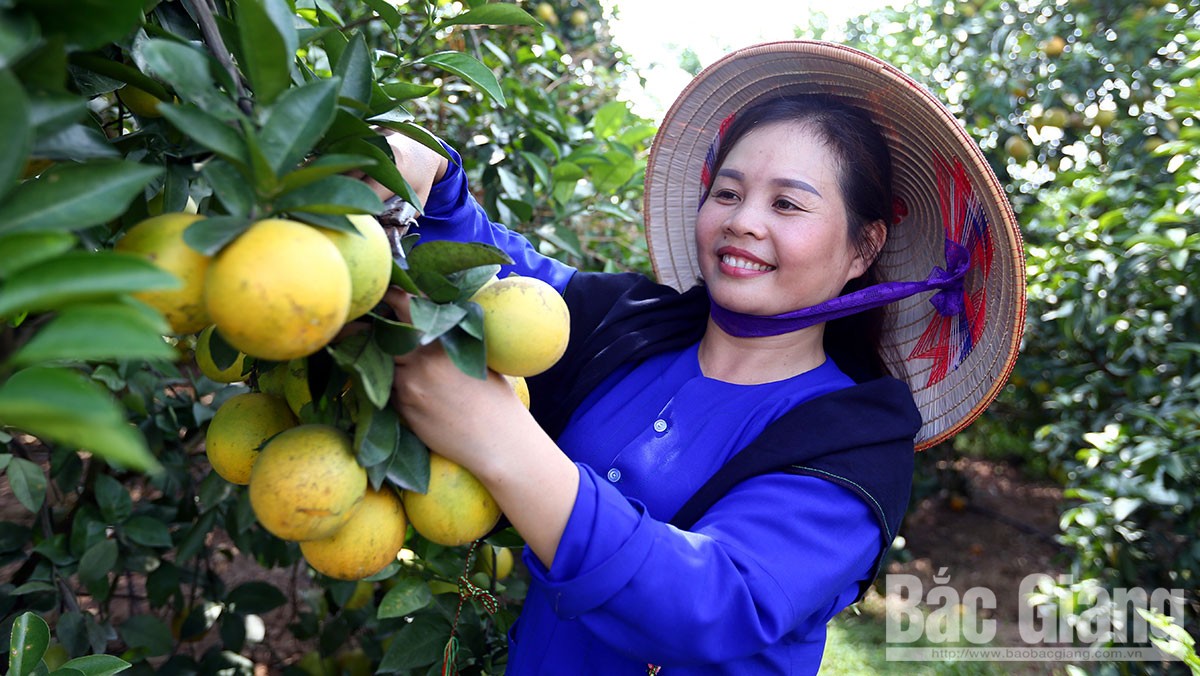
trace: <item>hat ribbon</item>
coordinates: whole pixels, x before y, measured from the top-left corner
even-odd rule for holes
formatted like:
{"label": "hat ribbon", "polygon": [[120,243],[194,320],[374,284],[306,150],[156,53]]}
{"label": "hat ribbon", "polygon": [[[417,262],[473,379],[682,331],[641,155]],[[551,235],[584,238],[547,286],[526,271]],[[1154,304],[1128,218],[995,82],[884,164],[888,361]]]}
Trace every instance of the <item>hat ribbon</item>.
{"label": "hat ribbon", "polygon": [[954,316],[963,313],[965,306],[963,298],[964,278],[970,266],[970,253],[963,245],[946,238],[944,248],[947,267],[935,266],[926,279],[921,281],[885,282],[827,300],[806,308],[770,316],[751,315],[730,310],[719,305],[710,295],[711,305],[710,315],[716,324],[729,335],[737,337],[759,337],[781,335],[885,305],[926,291],[937,290],[929,301],[941,316]]}

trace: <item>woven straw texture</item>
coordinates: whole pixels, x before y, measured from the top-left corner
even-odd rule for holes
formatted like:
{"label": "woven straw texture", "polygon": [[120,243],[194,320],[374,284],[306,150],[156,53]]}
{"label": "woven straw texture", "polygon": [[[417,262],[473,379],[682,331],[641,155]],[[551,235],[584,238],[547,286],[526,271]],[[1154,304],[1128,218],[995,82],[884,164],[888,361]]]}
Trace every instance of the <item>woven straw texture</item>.
{"label": "woven straw texture", "polygon": [[[664,118],[649,158],[644,207],[647,237],[659,281],[683,290],[697,283],[698,268],[693,231],[701,193],[700,180],[705,155],[723,119],[757,100],[809,92],[833,95],[870,112],[888,139],[893,161],[894,192],[908,214],[892,227],[878,265],[884,281],[924,280],[934,266],[945,266],[943,247],[948,222],[962,223],[964,210],[986,219],[986,236],[973,253],[965,287],[972,299],[970,328],[943,324],[940,333],[930,326],[940,319],[926,292],[889,305],[884,349],[894,373],[908,381],[925,422],[916,441],[919,450],[944,441],[973,421],[1000,392],[1015,362],[1025,321],[1025,265],[1020,232],[1006,196],[977,145],[948,110],[927,89],[893,67],[869,55],[841,45],[811,41],[789,41],[759,45],[734,52],[704,70],[679,97]],[[934,334],[944,339],[928,343]]]}

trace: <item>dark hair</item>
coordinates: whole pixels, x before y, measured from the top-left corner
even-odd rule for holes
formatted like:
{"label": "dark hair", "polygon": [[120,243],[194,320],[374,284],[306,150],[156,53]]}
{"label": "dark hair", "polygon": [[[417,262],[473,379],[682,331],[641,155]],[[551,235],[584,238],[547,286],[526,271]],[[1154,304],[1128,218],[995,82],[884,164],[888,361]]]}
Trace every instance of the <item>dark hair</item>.
{"label": "dark hair", "polygon": [[[831,97],[820,95],[806,95],[774,98],[757,103],[737,114],[726,130],[715,158],[714,173],[721,167],[729,151],[741,138],[754,129],[773,123],[800,123],[817,135],[836,159],[840,190],[845,204],[849,238],[859,254],[873,258],[875,254],[868,225],[881,221],[885,229],[892,226],[894,218],[891,158],[887,142],[881,131],[864,110]],[[885,316],[881,307],[827,323],[824,338],[825,351],[849,375],[857,380],[869,379],[887,373],[880,342]],[[864,274],[848,282],[840,293],[844,294],[879,283],[876,264],[874,260]]]}

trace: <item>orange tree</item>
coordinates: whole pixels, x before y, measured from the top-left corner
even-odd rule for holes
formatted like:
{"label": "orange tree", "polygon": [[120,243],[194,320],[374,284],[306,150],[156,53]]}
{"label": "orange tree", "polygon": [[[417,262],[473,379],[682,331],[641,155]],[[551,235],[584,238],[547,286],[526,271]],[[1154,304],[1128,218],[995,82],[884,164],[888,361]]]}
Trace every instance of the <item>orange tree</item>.
{"label": "orange tree", "polygon": [[[1196,618],[1200,549],[1191,535],[1200,529],[1195,490],[1200,474],[1200,351],[1196,349],[1200,314],[1194,270],[1200,246],[1196,215],[1200,200],[1200,89],[1197,85],[1200,10],[1194,2],[1103,0],[972,0],[954,3],[924,0],[902,11],[879,12],[851,23],[851,41],[899,65],[943,95],[982,144],[1009,193],[1024,231],[1029,264],[1029,312],[1023,352],[1008,388],[987,417],[956,441],[955,452],[1003,454],[1064,485],[1069,502],[1062,515],[1060,541],[1067,547],[1075,580],[1097,580],[1108,587],[1188,589],[1189,617]],[[1067,602],[1081,600],[1081,584],[1059,591]]]}
{"label": "orange tree", "polygon": [[[242,356],[220,333],[177,324],[155,299],[182,290],[194,269],[157,264],[118,245],[132,228],[161,213],[186,226],[174,248],[214,258],[265,218],[280,218],[356,238],[355,215],[380,213],[382,202],[348,173],[359,170],[415,202],[376,130],[388,127],[436,148],[432,130],[461,147],[492,214],[545,240],[547,249],[587,267],[603,267],[624,256],[625,240],[606,234],[590,244],[579,223],[589,212],[623,236],[636,199],[647,128],[619,104],[607,105],[621,56],[609,54],[601,66],[588,65],[603,29],[597,5],[555,5],[555,21],[539,24],[537,8],[508,3],[265,0],[112,0],[101,3],[15,0],[0,3],[0,129],[7,144],[0,161],[0,474],[0,635],[13,637],[9,674],[67,667],[88,673],[138,672],[251,673],[255,663],[309,673],[426,673],[449,657],[463,673],[495,673],[505,661],[504,634],[524,596],[521,575],[499,581],[495,563],[468,567],[469,548],[439,546],[411,532],[399,559],[363,581],[335,581],[308,568],[296,543],[271,536],[258,522],[246,488],[223,479],[204,460],[205,429],[223,404],[252,390],[286,398],[298,422],[340,429],[374,489],[425,490],[429,453],[387,407],[391,357],[422,341],[441,340],[462,368],[483,372],[479,308],[467,300],[506,257],[479,245],[421,247],[393,232],[389,280],[424,298],[410,325],[372,311],[300,358]],[[499,531],[487,543],[518,547],[512,531]],[[261,252],[264,270],[275,247]]]}

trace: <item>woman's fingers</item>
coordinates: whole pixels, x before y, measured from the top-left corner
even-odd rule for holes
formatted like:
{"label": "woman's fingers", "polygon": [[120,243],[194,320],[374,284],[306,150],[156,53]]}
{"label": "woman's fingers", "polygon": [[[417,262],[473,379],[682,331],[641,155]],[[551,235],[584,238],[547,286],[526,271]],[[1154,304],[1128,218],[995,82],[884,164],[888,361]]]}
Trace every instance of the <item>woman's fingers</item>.
{"label": "woman's fingers", "polygon": [[399,287],[391,286],[385,293],[383,300],[392,310],[397,320],[406,323],[411,323],[411,316],[410,303],[411,295]]}

